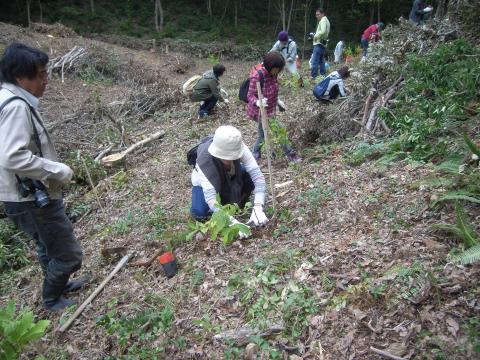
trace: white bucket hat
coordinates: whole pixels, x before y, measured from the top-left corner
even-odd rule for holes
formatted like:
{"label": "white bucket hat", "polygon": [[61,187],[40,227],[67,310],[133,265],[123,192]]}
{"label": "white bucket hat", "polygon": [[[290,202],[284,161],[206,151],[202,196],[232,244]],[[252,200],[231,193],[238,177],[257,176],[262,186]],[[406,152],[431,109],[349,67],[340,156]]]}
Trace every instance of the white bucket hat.
{"label": "white bucket hat", "polygon": [[232,126],[229,125],[219,126],[215,132],[212,142],[208,148],[208,152],[213,156],[220,159],[227,160],[236,160],[241,158],[244,151],[242,139],[242,136],[239,130]]}

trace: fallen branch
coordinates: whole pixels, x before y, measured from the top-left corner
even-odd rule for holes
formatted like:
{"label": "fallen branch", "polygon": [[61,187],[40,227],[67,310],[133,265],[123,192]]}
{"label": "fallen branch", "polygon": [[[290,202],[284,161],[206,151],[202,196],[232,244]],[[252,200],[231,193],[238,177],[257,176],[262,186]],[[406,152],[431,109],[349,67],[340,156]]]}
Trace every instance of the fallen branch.
{"label": "fallen branch", "polygon": [[383,350],[378,349],[371,346],[370,349],[372,351],[380,355],[389,359],[398,360],[407,360],[406,358],[400,357],[397,356],[389,353]]}
{"label": "fallen branch", "polygon": [[98,163],[101,159],[111,151],[113,147],[112,143],[111,145],[110,145],[99,153],[95,158],[94,161]]}
{"label": "fallen branch", "polygon": [[120,153],[110,155],[102,159],[101,163],[106,166],[112,166],[124,160],[126,156],[130,153],[134,151],[138,148],[144,145],[165,135],[165,131],[158,131],[150,136],[132,145],[122,152]]}
{"label": "fallen branch", "polygon": [[258,336],[264,338],[270,336],[275,333],[278,333],[284,330],[284,327],[280,325],[274,325],[264,331],[259,330],[246,327],[241,328],[233,330],[228,330],[214,336],[215,340],[219,340],[234,341],[237,346],[243,346],[249,343],[252,336]]}
{"label": "fallen branch", "polygon": [[71,316],[58,330],[61,333],[65,332],[69,328],[73,322],[83,311],[100,292],[105,286],[113,277],[128,261],[133,255],[133,253],[125,255],[116,266],[113,270],[103,281],[93,292],[79,307]]}

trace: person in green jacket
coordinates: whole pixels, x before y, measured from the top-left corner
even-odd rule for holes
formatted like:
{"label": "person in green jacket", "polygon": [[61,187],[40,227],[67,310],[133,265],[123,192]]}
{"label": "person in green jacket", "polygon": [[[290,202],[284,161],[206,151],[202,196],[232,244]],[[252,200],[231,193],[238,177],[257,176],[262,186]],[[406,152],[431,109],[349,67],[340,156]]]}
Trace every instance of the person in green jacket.
{"label": "person in green jacket", "polygon": [[199,111],[199,118],[207,118],[218,101],[229,103],[228,99],[222,95],[219,79],[225,72],[225,66],[221,64],[215,64],[212,70],[205,72],[202,77],[194,87],[191,95],[190,96],[190,100],[194,102],[200,102]]}
{"label": "person in green jacket", "polygon": [[326,69],[325,62],[324,58],[328,41],[330,30],[330,23],[326,15],[326,11],[320,8],[316,10],[316,17],[318,21],[317,29],[315,33],[310,33],[310,35],[313,39],[313,50],[312,59],[311,76],[314,80],[318,75],[318,68],[320,65],[320,74],[324,76],[326,73]]}

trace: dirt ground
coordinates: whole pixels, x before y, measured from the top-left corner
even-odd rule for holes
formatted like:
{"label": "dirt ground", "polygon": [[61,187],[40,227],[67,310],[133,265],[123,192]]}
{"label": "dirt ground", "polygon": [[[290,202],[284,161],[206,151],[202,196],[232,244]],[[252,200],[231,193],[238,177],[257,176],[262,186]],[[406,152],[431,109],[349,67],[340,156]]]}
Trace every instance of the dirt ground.
{"label": "dirt ground", "polygon": [[[47,335],[24,352],[23,359],[41,355],[48,359],[152,358],[191,359],[254,358],[315,359],[383,359],[372,347],[405,359],[474,359],[473,342],[478,338],[480,301],[478,282],[480,266],[458,266],[446,260],[454,244],[433,234],[430,224],[451,221],[450,211],[433,211],[430,203],[435,191],[421,184],[434,173],[431,165],[396,162],[381,166],[373,160],[354,167],[347,161],[355,141],[297,149],[305,161],[291,166],[280,155],[274,162],[273,183],[282,185],[277,191],[277,215],[264,229],[255,229],[251,238],[226,246],[202,238],[185,241],[189,219],[191,169],[186,161],[186,150],[222,123],[237,126],[250,147],[256,138],[256,124],[246,118],[244,106],[237,98],[238,87],[253,64],[239,61],[224,61],[227,71],[221,81],[233,102],[227,107],[217,107],[215,114],[205,122],[196,119],[197,108],[178,91],[186,79],[211,67],[210,61],[185,54],[132,50],[72,35],[48,37],[48,30],[37,33],[0,23],[0,47],[15,39],[42,47],[53,57],[65,54],[76,44],[94,52],[102,50],[118,58],[123,78],[109,82],[88,81],[67,72],[64,82],[54,73],[40,108],[64,159],[78,152],[95,156],[111,142],[120,150],[120,135],[101,111],[117,101],[127,101],[135,91],[148,95],[150,85],[158,81],[164,84],[165,105],[148,116],[125,116],[126,140],[133,142],[158,130],[165,130],[165,136],[129,156],[124,168],[108,169],[108,175],[92,190],[87,186],[71,188],[66,194],[67,207],[83,211],[74,224],[75,232],[84,249],[84,264],[78,275],[92,274],[92,281],[86,289],[69,297],[81,303],[114,267],[119,255],[105,256],[111,248],[121,248],[120,255],[135,252],[134,261],[151,256],[157,250],[173,246],[181,269],[176,277],[166,280],[157,261],[147,268],[128,266],[119,272],[64,335],[54,331],[75,309],[57,315],[41,309],[41,270],[35,261],[8,278],[3,278],[0,306],[13,298],[19,306],[32,307],[38,319],[52,320]],[[289,129],[298,127],[322,105],[314,101],[310,88],[293,90],[284,86],[280,93],[290,110],[277,116]],[[257,336],[244,339],[221,335],[229,331]],[[128,74],[149,80],[143,85],[126,80]],[[267,171],[266,160],[260,166]]]}

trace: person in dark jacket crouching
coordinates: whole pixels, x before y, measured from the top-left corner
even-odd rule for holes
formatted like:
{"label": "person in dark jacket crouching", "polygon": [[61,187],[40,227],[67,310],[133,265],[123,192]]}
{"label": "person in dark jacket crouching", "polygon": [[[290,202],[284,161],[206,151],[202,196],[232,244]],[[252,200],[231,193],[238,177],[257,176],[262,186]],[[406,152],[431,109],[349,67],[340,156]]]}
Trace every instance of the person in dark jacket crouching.
{"label": "person in dark jacket crouching", "polygon": [[74,235],[72,226],[65,213],[62,197],[61,188],[70,182],[73,172],[69,167],[59,161],[52,141],[38,111],[38,103],[44,92],[48,83],[47,65],[49,57],[40,50],[18,43],[14,43],[6,48],[0,62],[0,199],[4,204],[5,212],[18,229],[30,235],[36,242],[39,261],[44,274],[43,290],[42,295],[45,308],[56,312],[75,303],[64,297],[65,293],[77,290],[85,283],[81,280],[69,281],[70,275],[81,268],[83,254],[81,247]]}
{"label": "person in dark jacket crouching", "polygon": [[[263,209],[265,197],[265,178],[251,152],[243,142],[241,132],[234,127],[226,125],[218,127],[213,137],[198,147],[196,164],[191,176],[192,184],[192,199],[191,216],[198,220],[208,219],[215,210],[216,194],[220,195],[222,205],[235,203],[243,207],[248,200],[252,192],[254,192],[254,206],[248,224],[256,226],[266,224],[268,220]],[[235,219],[231,219],[233,223],[238,223]],[[240,238],[244,235],[240,233]]]}
{"label": "person in dark jacket crouching", "polygon": [[220,64],[215,64],[212,70],[205,72],[202,77],[194,87],[189,100],[196,102],[200,102],[199,113],[199,118],[207,118],[211,113],[217,102],[220,101],[225,103],[229,102],[224,93],[220,87],[220,82],[219,80],[226,70],[224,65]]}

